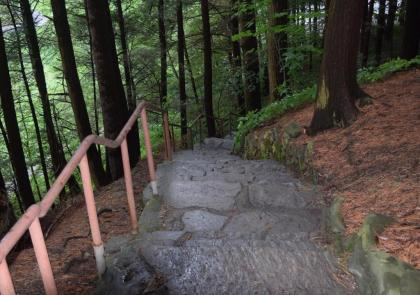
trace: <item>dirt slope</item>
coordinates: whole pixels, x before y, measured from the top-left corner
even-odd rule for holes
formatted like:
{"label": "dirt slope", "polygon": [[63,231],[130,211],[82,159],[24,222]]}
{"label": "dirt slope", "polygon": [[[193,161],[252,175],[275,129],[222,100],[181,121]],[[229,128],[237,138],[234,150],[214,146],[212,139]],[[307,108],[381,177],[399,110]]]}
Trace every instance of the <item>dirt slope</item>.
{"label": "dirt slope", "polygon": [[[303,135],[290,143],[294,145],[302,145],[310,141],[314,142],[314,151],[313,166],[319,175],[325,191],[330,196],[343,196],[345,201],[341,209],[345,220],[347,235],[356,232],[367,214],[373,212],[391,215],[397,222],[386,230],[378,239],[379,247],[420,269],[420,100],[420,69],[415,69],[405,72],[396,73],[382,81],[362,87],[374,98],[373,104],[363,108],[357,121],[348,128],[337,128],[321,133],[314,137]],[[309,126],[314,106],[309,106],[299,111],[287,114],[275,123],[274,127],[282,128],[290,122],[295,121],[304,126]],[[273,125],[262,128],[274,128]]]}
{"label": "dirt slope", "polygon": [[[97,279],[96,272],[96,267],[91,244],[91,237],[85,204],[82,196],[77,196],[73,204],[56,216],[60,218],[49,235],[47,241],[47,246],[57,285],[60,294],[92,294]],[[129,219],[125,189],[124,179],[121,179],[95,193],[95,197],[103,241],[107,241],[109,237],[129,233]],[[17,294],[43,294],[44,292],[34,254],[32,248],[20,252],[10,269]],[[149,179],[146,161],[142,160],[133,170],[133,183],[138,213],[142,210],[139,203],[142,191]]]}

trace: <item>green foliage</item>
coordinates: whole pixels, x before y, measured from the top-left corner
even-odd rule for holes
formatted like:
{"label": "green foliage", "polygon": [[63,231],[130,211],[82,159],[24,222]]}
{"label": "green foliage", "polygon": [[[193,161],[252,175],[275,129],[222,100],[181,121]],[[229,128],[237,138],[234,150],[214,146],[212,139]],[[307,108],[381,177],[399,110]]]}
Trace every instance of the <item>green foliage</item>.
{"label": "green foliage", "polygon": [[316,88],[315,85],[290,95],[279,101],[272,103],[264,108],[258,113],[254,112],[248,113],[246,117],[240,119],[237,131],[235,135],[235,150],[239,151],[243,145],[245,137],[252,129],[257,128],[262,126],[271,120],[278,117],[282,115],[288,111],[296,109],[314,101],[316,92]]}
{"label": "green foliage", "polygon": [[383,64],[376,68],[364,68],[358,71],[358,79],[360,83],[371,83],[379,80],[397,71],[405,70],[412,67],[420,66],[420,55],[411,60],[406,60],[398,58],[397,59],[393,59]]}

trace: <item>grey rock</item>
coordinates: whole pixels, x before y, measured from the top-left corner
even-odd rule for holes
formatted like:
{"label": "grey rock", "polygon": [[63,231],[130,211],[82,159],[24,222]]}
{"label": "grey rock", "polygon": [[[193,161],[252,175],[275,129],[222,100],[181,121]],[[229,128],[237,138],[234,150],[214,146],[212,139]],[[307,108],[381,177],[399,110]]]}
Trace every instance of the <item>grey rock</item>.
{"label": "grey rock", "polygon": [[221,229],[227,219],[227,217],[210,213],[202,210],[194,210],[187,212],[183,215],[182,220],[185,225],[185,229],[183,230],[190,231],[213,231]]}

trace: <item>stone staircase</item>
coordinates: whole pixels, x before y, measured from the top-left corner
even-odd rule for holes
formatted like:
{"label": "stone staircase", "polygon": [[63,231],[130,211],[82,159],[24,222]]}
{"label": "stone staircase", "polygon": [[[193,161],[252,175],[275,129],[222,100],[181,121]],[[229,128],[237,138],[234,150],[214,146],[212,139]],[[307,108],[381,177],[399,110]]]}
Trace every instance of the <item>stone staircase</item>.
{"label": "stone staircase", "polygon": [[181,151],[176,154],[173,161],[158,166],[158,183],[159,197],[152,196],[151,189],[146,187],[143,195],[146,206],[140,218],[141,234],[114,238],[106,244],[108,270],[98,285],[97,294],[320,294],[356,294],[355,290],[343,286],[338,278],[335,260],[322,245],[316,242],[322,238],[323,211],[322,199],[315,189],[304,185],[277,162],[269,160],[257,161],[247,161],[231,154],[232,139],[207,139],[193,151]]}

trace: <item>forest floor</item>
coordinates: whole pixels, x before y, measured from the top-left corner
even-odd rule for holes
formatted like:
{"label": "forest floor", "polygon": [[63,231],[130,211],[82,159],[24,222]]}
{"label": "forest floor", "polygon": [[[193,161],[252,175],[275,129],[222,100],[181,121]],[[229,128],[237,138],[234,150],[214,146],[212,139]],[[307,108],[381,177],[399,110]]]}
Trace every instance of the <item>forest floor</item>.
{"label": "forest floor", "polygon": [[[84,199],[81,195],[73,198],[71,202],[55,213],[54,227],[50,232],[47,239],[47,247],[58,289],[60,294],[92,294],[96,285],[97,277],[96,266],[92,248],[90,231]],[[104,243],[113,236],[129,233],[129,219],[125,189],[124,177],[103,188],[95,193],[96,204],[102,236]],[[29,248],[20,252],[10,268],[17,294],[44,294],[43,286],[37,269],[37,265],[33,250]],[[146,160],[142,160],[132,171],[134,192],[136,200],[136,207],[139,215],[142,209],[140,201],[143,189],[147,185],[149,178]]]}
{"label": "forest floor", "polygon": [[[345,199],[341,209],[346,228],[346,235],[357,232],[368,213],[379,213],[392,216],[397,221],[377,237],[379,248],[420,269],[420,69],[398,72],[376,83],[366,85],[362,88],[374,99],[372,104],[363,108],[357,121],[347,128],[336,128],[321,133],[313,137],[303,135],[296,139],[291,139],[291,144],[299,148],[312,140],[314,147],[312,166],[319,176],[321,185],[329,198],[340,196]],[[261,131],[267,128],[283,128],[293,120],[302,126],[309,126],[313,112],[313,106],[308,106],[302,109],[285,115],[268,126],[262,127]]]}

